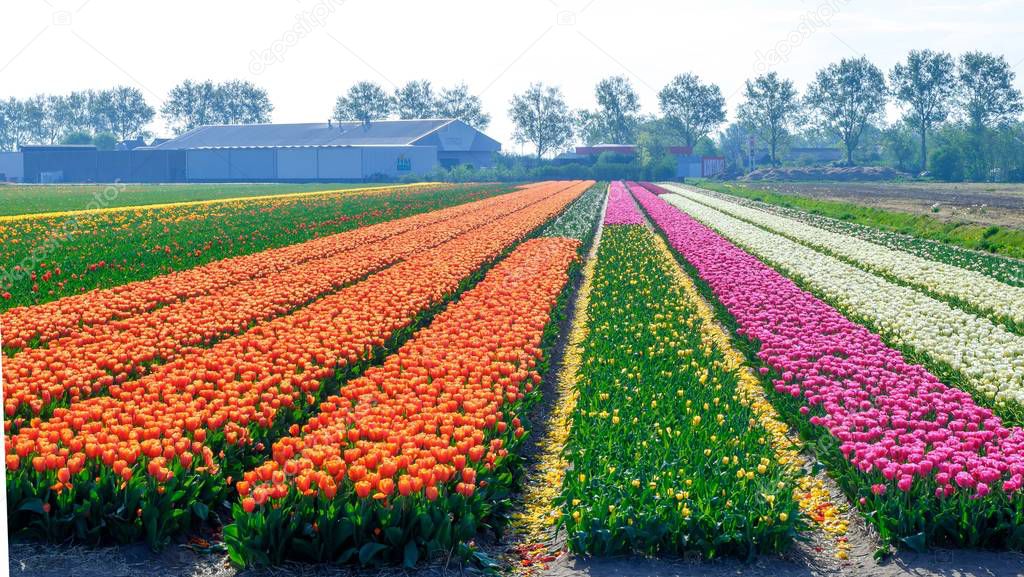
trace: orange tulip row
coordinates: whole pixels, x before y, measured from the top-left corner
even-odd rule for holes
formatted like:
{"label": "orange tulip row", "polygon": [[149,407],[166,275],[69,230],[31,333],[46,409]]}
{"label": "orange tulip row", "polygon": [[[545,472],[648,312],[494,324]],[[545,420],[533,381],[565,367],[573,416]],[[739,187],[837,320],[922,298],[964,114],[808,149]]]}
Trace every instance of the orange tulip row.
{"label": "orange tulip row", "polygon": [[[473,212],[481,206],[489,206],[496,199],[485,199],[467,204],[373,225],[259,253],[220,260],[201,266],[111,288],[68,297],[36,306],[12,308],[0,315],[0,322],[4,329],[4,346],[16,349],[25,347],[34,340],[45,342],[75,333],[82,326],[99,325],[115,319],[123,319],[172,303],[216,292],[238,283],[284,271],[308,261],[329,257],[412,230]],[[534,187],[552,186],[552,183],[541,183]]]}
{"label": "orange tulip row", "polygon": [[567,280],[569,265],[577,258],[578,240],[554,237],[528,241],[488,274],[482,283],[470,291],[383,363],[343,386],[339,394],[320,404],[320,412],[301,427],[299,435],[284,438],[273,445],[273,458],[245,475],[236,485],[245,511],[250,512],[270,499],[286,497],[293,491],[304,496],[334,499],[340,485],[349,484],[357,497],[386,500],[418,494],[433,502],[448,484],[466,498],[475,492],[478,472],[491,469],[507,452],[503,439],[507,432],[518,438],[524,433],[514,408],[541,380],[536,366],[542,357],[541,340],[551,312]]}
{"label": "orange tulip row", "polygon": [[[316,405],[334,378],[365,362],[397,335],[410,329],[418,316],[440,304],[476,271],[561,211],[593,183],[579,182],[532,205],[401,262],[295,312],[168,363],[161,372],[109,387],[109,396],[91,398],[55,410],[52,419],[34,419],[7,440],[8,490],[45,499],[54,487],[78,486],[74,500],[55,499],[55,507],[71,511],[77,501],[89,501],[89,484],[110,478],[111,472],[125,479],[117,494],[142,477],[152,490],[140,491],[140,512],[160,497],[152,491],[166,483],[197,483],[207,488],[222,486],[227,473],[250,449],[261,450],[261,443],[278,437],[307,410]],[[59,481],[63,468],[70,472],[70,483]],[[155,515],[171,515],[174,511],[158,511]],[[160,522],[161,532],[170,525]]]}
{"label": "orange tulip row", "polygon": [[[75,334],[54,340],[45,349],[29,349],[6,361],[3,365],[5,414],[10,417],[20,414],[31,416],[45,414],[50,408],[93,396],[114,384],[121,384],[149,371],[160,372],[164,364],[229,335],[245,331],[253,324],[279,316],[408,256],[417,254],[471,230],[551,196],[567,184],[553,183],[474,203],[472,209],[445,209],[438,213],[456,212],[453,217],[391,236],[379,242],[362,245],[331,257],[311,260],[287,270],[242,282],[217,292],[174,303],[150,312],[85,328]],[[399,221],[395,227],[404,228],[407,224]]]}

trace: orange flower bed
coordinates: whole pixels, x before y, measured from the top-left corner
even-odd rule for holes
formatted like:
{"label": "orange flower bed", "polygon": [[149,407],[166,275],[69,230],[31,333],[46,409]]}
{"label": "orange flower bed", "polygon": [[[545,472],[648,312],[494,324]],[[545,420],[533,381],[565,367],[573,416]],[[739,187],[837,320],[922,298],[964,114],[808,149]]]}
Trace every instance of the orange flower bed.
{"label": "orange flower bed", "polygon": [[[135,378],[198,347],[248,329],[253,324],[277,317],[410,255],[414,255],[549,196],[566,183],[533,186],[525,190],[455,208],[438,211],[429,219],[416,217],[386,224],[403,231],[374,242],[368,242],[330,257],[313,259],[283,271],[241,282],[230,287],[121,320],[113,320],[85,328],[72,335],[53,340],[46,349],[27,349],[3,364],[5,411],[6,416],[46,416],[53,407],[93,396],[110,386]],[[408,230],[408,220],[418,221],[421,226]],[[360,235],[366,240],[384,232]],[[368,228],[383,229],[385,224]],[[13,420],[15,430],[21,422]]]}
{"label": "orange flower bed", "polygon": [[[245,474],[237,484],[240,502],[226,540],[236,562],[278,562],[289,553],[315,560],[358,557],[363,564],[382,556],[414,561],[421,551],[449,550],[456,543],[471,536],[487,513],[487,492],[508,491],[511,477],[498,474],[510,444],[525,434],[517,414],[525,398],[541,380],[542,339],[579,247],[579,241],[563,238],[529,240],[489,273],[481,284],[469,291],[383,363],[343,386],[339,394],[328,398],[297,434],[274,443],[272,459]],[[451,517],[447,523],[460,529],[457,536],[432,519]],[[343,525],[351,528],[340,540],[335,538]]]}
{"label": "orange flower bed", "polygon": [[[46,421],[35,418],[7,440],[8,496],[16,512],[9,521],[13,527],[46,525],[54,538],[71,536],[93,540],[99,535],[127,541],[143,536],[156,547],[227,496],[226,480],[242,472],[267,443],[281,436],[324,396],[331,384],[357,370],[392,341],[411,331],[418,316],[441,304],[479,269],[558,213],[592,184],[582,181],[543,200],[408,259],[291,314],[258,326],[206,349],[195,350],[161,367],[160,372],[109,387],[109,396],[90,398],[59,409]],[[139,517],[125,517],[125,505]],[[42,501],[50,508],[45,511],[34,506]]]}
{"label": "orange flower bed", "polygon": [[[81,326],[101,325],[115,319],[123,319],[169,304],[203,295],[212,294],[239,283],[288,270],[308,261],[331,257],[393,236],[452,218],[458,218],[502,199],[503,196],[386,222],[254,254],[215,261],[205,265],[107,289],[97,290],[34,306],[13,308],[0,315],[0,323],[4,328],[4,347],[22,349],[35,340],[43,343],[76,333]],[[539,183],[529,188],[551,188],[558,183]]]}

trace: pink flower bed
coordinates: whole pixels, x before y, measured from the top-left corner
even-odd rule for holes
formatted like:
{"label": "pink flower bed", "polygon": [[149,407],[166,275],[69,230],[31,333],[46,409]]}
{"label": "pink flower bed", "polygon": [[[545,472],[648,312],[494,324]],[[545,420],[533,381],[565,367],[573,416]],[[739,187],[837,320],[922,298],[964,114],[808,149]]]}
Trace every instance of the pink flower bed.
{"label": "pink flower bed", "polygon": [[604,224],[609,225],[622,225],[643,224],[643,219],[633,199],[625,185],[620,181],[613,181],[609,187],[609,197]]}
{"label": "pink flower bed", "polygon": [[[811,424],[826,428],[850,466],[839,477],[845,488],[855,487],[860,506],[888,540],[924,532],[929,544],[938,541],[963,545],[999,545],[1020,548],[1022,539],[1006,529],[1004,522],[1020,523],[1024,496],[1018,492],[1024,482],[1024,432],[1018,427],[1008,428],[988,409],[976,405],[967,393],[944,385],[921,366],[907,363],[899,352],[885,345],[877,335],[843,317],[838,311],[646,189],[635,185],[631,190],[652,220],[665,234],[671,246],[689,262],[737,322],[739,334],[758,344],[762,376],[775,372],[774,389],[799,401],[799,410]],[[939,519],[957,527],[938,527]]]}

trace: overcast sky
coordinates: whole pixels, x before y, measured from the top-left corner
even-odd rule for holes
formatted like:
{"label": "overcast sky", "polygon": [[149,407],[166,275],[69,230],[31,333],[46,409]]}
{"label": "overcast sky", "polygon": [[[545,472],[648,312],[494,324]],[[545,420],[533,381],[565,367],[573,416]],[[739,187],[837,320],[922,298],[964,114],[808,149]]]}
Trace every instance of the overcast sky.
{"label": "overcast sky", "polygon": [[[865,55],[886,71],[913,47],[951,51],[982,50],[1003,54],[1018,73],[1017,85],[1024,87],[1024,0],[957,1],[947,0],[776,0],[756,3],[725,0],[693,2],[590,0],[275,0],[10,0],[0,2],[0,98],[127,84],[139,86],[157,110],[170,88],[183,79],[248,79],[266,88],[275,107],[274,122],[326,122],[338,94],[358,80],[373,80],[390,89],[411,79],[430,78],[436,86],[465,82],[480,96],[493,121],[487,132],[515,151],[507,111],[510,97],[534,81],[558,84],[572,107],[594,107],[593,86],[602,77],[619,74],[628,76],[641,97],[644,112],[657,113],[657,91],[677,73],[691,72],[720,85],[732,111],[739,100],[744,80],[770,68],[794,80],[801,90],[820,68],[843,57]],[[155,135],[169,134],[159,116],[151,128]]]}

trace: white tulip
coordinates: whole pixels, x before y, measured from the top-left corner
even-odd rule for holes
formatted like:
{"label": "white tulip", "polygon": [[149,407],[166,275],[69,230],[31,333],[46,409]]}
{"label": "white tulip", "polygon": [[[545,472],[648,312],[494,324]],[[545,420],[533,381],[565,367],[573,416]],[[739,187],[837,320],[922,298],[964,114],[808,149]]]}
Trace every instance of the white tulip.
{"label": "white tulip", "polygon": [[800,280],[815,293],[833,303],[851,319],[864,320],[882,334],[890,344],[908,347],[947,364],[964,375],[972,386],[990,397],[1018,401],[1024,397],[1024,365],[1007,363],[1004,359],[1024,359],[1024,337],[1016,335],[987,319],[961,310],[909,287],[894,283],[828,255],[679,195],[669,194],[662,197],[744,249],[775,267],[782,273]]}
{"label": "white tulip", "polygon": [[713,195],[692,187],[669,185],[668,189],[689,199],[711,207],[725,213],[852,262],[861,268],[891,277],[901,283],[917,287],[944,298],[958,299],[998,321],[1003,318],[1019,323],[1024,322],[1024,288],[1002,283],[984,274],[913,255],[903,251],[890,249],[875,243],[806,224],[802,222],[753,208]]}

